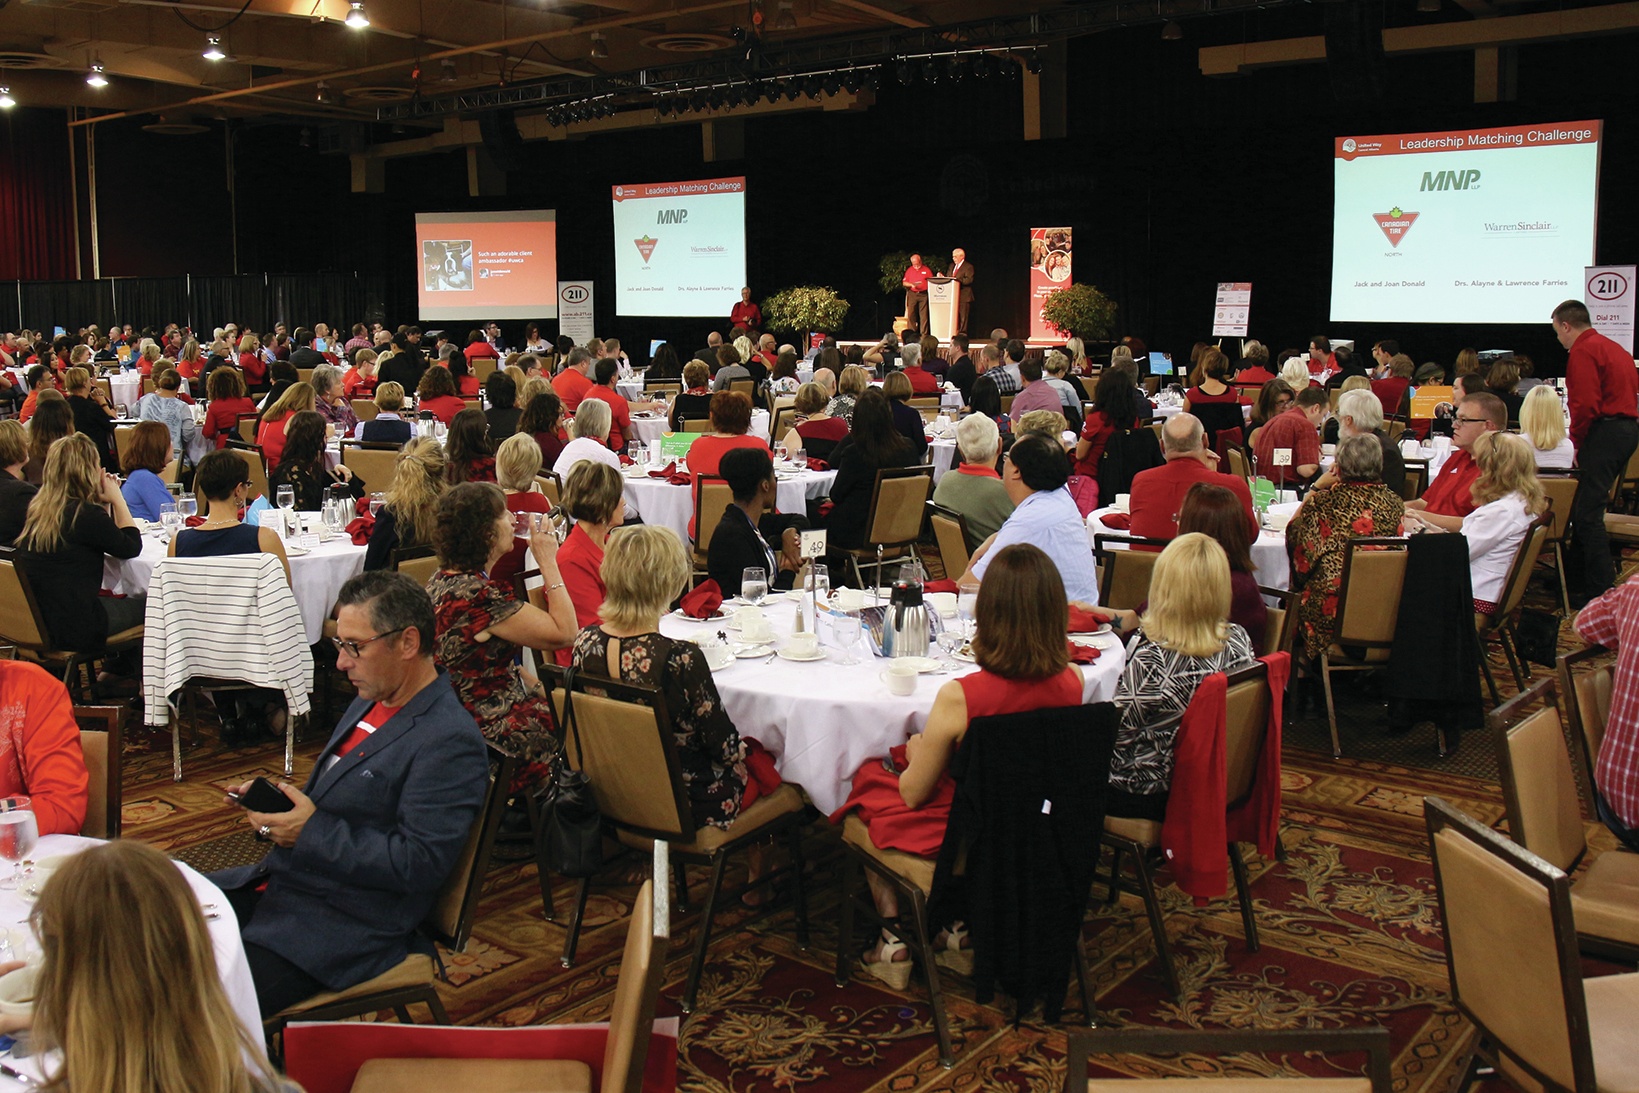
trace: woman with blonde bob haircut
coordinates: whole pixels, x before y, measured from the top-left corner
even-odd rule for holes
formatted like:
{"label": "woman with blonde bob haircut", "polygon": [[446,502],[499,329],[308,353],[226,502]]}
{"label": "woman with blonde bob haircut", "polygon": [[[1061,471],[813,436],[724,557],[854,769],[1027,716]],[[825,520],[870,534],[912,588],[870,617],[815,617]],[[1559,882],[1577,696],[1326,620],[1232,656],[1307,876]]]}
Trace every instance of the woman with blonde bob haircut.
{"label": "woman with blonde bob haircut", "polygon": [[1107,814],[1160,821],[1165,818],[1179,714],[1187,707],[1201,680],[1211,673],[1232,671],[1253,661],[1253,647],[1244,628],[1228,621],[1232,598],[1229,562],[1222,545],[1201,532],[1181,534],[1163,550],[1152,572],[1148,605],[1139,622],[1139,633],[1129,644],[1127,662],[1113,699],[1122,714],[1112,761]]}
{"label": "woman with blonde bob haircut", "polygon": [[40,1051],[61,1051],[61,1067],[40,1087],[89,1093],[269,1093],[297,1089],[274,1074],[261,1045],[245,1031],[223,989],[211,938],[197,898],[177,864],[144,843],[119,839],[70,856],[47,882],[30,918],[42,947],[32,1020],[33,1040]]}
{"label": "woman with blonde bob haircut", "polygon": [[1574,443],[1568,438],[1563,409],[1556,391],[1551,386],[1544,384],[1529,389],[1519,410],[1520,434],[1529,442],[1538,469],[1567,470],[1573,466],[1575,459]]}

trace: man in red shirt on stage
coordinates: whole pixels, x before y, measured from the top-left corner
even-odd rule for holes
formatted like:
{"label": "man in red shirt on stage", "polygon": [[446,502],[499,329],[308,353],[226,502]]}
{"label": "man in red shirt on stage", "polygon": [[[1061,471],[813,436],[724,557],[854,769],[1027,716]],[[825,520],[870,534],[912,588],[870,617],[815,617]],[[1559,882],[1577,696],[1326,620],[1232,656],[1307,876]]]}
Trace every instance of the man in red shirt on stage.
{"label": "man in red shirt on stage", "polygon": [[[1311,386],[1298,394],[1293,407],[1271,419],[1259,433],[1255,451],[1260,476],[1275,482],[1282,488],[1311,480],[1320,470],[1320,453],[1319,430],[1329,407],[1329,393],[1322,388]],[[1288,454],[1284,462],[1278,462],[1277,452],[1285,450]]]}
{"label": "man in red shirt on stage", "polygon": [[1480,470],[1470,453],[1481,434],[1505,430],[1508,417],[1507,407],[1497,395],[1481,392],[1464,397],[1457,405],[1453,419],[1453,441],[1455,448],[1447,458],[1439,474],[1425,490],[1421,498],[1405,503],[1408,517],[1451,531],[1461,531],[1464,518],[1477,508],[1471,490]]}
{"label": "man in red shirt on stage", "polygon": [[906,291],[906,317],[908,322],[922,334],[929,333],[929,310],[927,290],[928,280],[934,272],[924,264],[920,254],[911,254],[909,266],[902,277],[902,284]]}
{"label": "man in red shirt on stage", "polygon": [[1171,540],[1178,534],[1177,515],[1185,494],[1195,483],[1204,482],[1225,487],[1235,493],[1243,505],[1250,536],[1256,538],[1257,524],[1249,489],[1243,477],[1218,472],[1216,455],[1204,446],[1204,429],[1199,419],[1187,412],[1169,418],[1162,430],[1165,465],[1139,472],[1132,480],[1130,530],[1134,536]]}
{"label": "man in red shirt on stage", "polygon": [[731,308],[730,319],[731,327],[744,327],[747,331],[760,329],[763,322],[763,316],[759,306],[752,300],[750,287],[743,287],[741,291],[741,300]]}
{"label": "man in red shirt on stage", "polygon": [[[1553,311],[1552,320],[1557,338],[1568,351],[1566,378],[1570,417],[1570,436],[1576,448],[1580,477],[1572,508],[1571,522],[1573,557],[1580,555],[1582,565],[1566,567],[1574,606],[1604,593],[1613,585],[1615,575],[1602,515],[1612,486],[1639,445],[1639,383],[1633,356],[1612,340],[1591,329],[1589,311],[1581,301],[1567,300]],[[1577,587],[1576,574],[1581,573],[1581,587]]]}

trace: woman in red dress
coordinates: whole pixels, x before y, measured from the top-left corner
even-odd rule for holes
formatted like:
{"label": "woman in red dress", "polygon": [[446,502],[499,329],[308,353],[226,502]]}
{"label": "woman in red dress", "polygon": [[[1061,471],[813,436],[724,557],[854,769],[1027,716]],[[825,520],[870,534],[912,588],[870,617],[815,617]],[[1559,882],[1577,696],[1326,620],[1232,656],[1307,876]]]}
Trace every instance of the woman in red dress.
{"label": "woman in red dress", "polygon": [[[752,403],[748,396],[740,392],[720,391],[711,396],[710,417],[714,432],[699,437],[689,448],[686,462],[693,479],[690,489],[697,489],[701,476],[718,476],[720,460],[726,452],[741,447],[769,448],[767,442],[760,438],[748,435],[752,414]],[[691,537],[695,532],[694,519],[691,515],[689,530]]]}
{"label": "woman in red dress", "polygon": [[[836,823],[852,810],[866,827],[871,845],[931,858],[938,856],[956,786],[947,770],[969,724],[975,718],[1078,705],[1084,700],[1081,670],[1069,663],[1066,646],[1068,610],[1062,578],[1048,555],[1031,544],[1016,544],[1000,550],[986,571],[976,605],[976,633],[971,646],[979,670],[942,685],[924,731],[890,753],[891,774],[880,757],[868,760],[854,776],[851,797],[831,818]],[[869,973],[901,991],[907,986],[911,969],[909,950],[897,936],[886,930],[865,962]],[[953,923],[936,942],[942,959],[958,970],[970,970],[971,958],[961,923]],[[887,920],[898,916],[897,894],[867,872],[877,909]]]}
{"label": "woman in red dress", "polygon": [[249,390],[254,392],[266,390],[269,384],[267,363],[260,354],[260,343],[255,335],[246,333],[238,342],[238,362]]}
{"label": "woman in red dress", "polygon": [[431,413],[446,426],[451,425],[456,415],[468,408],[466,403],[457,393],[455,379],[447,368],[435,365],[428,368],[422,375],[416,390],[416,406],[418,411]]}
{"label": "woman in red dress", "polygon": [[[545,514],[551,511],[550,501],[536,488],[535,476],[542,469],[539,449],[527,435],[515,434],[502,443],[496,454],[497,483],[504,491],[508,511],[515,515],[523,513]],[[524,539],[515,537],[510,549],[490,571],[491,580],[510,584],[514,576],[523,570],[528,542]],[[563,558],[560,552],[560,568],[563,568]]]}
{"label": "woman in red dress", "polygon": [[1087,413],[1074,454],[1074,474],[1096,478],[1100,460],[1110,439],[1118,429],[1124,432],[1134,427],[1138,413],[1135,389],[1126,374],[1120,369],[1106,368],[1099,377],[1094,390],[1094,409]]}
{"label": "woman in red dress", "polygon": [[[560,567],[576,612],[577,622],[582,629],[599,624],[607,589],[601,571],[609,536],[625,519],[624,483],[619,472],[609,465],[592,460],[582,460],[574,465],[563,484],[562,502],[564,510],[574,522],[559,554]],[[571,662],[566,651],[559,651],[559,662],[566,666]]]}
{"label": "woman in red dress", "polygon": [[299,412],[316,410],[316,395],[312,386],[304,381],[293,384],[270,406],[265,410],[257,432],[257,444],[262,448],[269,475],[275,470],[282,456],[285,444],[285,431],[291,416]]}
{"label": "woman in red dress", "polygon": [[243,379],[238,371],[230,367],[217,367],[207,379],[208,402],[202,434],[208,439],[214,439],[216,449],[225,448],[229,439],[237,436],[238,421],[241,416],[256,414],[256,404],[247,397]]}

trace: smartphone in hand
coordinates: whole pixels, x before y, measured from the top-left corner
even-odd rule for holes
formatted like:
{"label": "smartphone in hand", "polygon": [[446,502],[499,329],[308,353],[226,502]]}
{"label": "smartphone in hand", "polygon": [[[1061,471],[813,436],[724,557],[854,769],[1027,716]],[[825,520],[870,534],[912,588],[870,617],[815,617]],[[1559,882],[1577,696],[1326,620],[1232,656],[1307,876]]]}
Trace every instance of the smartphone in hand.
{"label": "smartphone in hand", "polygon": [[229,791],[228,796],[241,807],[251,811],[270,814],[286,812],[294,808],[294,803],[287,797],[272,783],[264,777],[258,777],[250,785],[242,796]]}

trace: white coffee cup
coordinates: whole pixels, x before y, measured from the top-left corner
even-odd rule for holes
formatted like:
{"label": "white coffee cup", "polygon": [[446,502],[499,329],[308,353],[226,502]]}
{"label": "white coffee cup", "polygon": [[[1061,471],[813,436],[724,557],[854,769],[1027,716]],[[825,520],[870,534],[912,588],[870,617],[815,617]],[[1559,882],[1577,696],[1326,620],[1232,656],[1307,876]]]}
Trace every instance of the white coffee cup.
{"label": "white coffee cup", "polygon": [[925,594],[925,600],[943,617],[947,618],[954,617],[957,611],[957,594],[948,592],[935,592]]}
{"label": "white coffee cup", "polygon": [[896,658],[890,662],[886,669],[878,674],[886,684],[891,694],[901,696],[908,696],[915,692],[918,673],[917,666],[907,662],[905,658]]}
{"label": "white coffee cup", "polygon": [[1130,507],[1130,493],[1119,493],[1115,495],[1113,507],[1116,511],[1125,512],[1129,511]]}
{"label": "white coffee cup", "polygon": [[850,588],[840,588],[832,591],[830,603],[832,608],[837,611],[850,612],[862,609],[866,603],[866,597],[862,590]]}
{"label": "white coffee cup", "polygon": [[752,606],[744,606],[736,610],[735,620],[743,639],[748,642],[764,641],[772,636],[772,627],[760,607]]}
{"label": "white coffee cup", "polygon": [[1322,454],[1328,456],[1336,456],[1338,445],[1334,444],[1321,444],[1321,450]]}
{"label": "white coffee cup", "polygon": [[789,654],[803,658],[812,657],[818,650],[818,635],[810,631],[805,631],[791,634],[786,643],[785,647]]}
{"label": "white coffee cup", "polygon": [[28,964],[0,977],[0,1014],[17,1017],[26,1017],[32,1015],[39,964]]}

